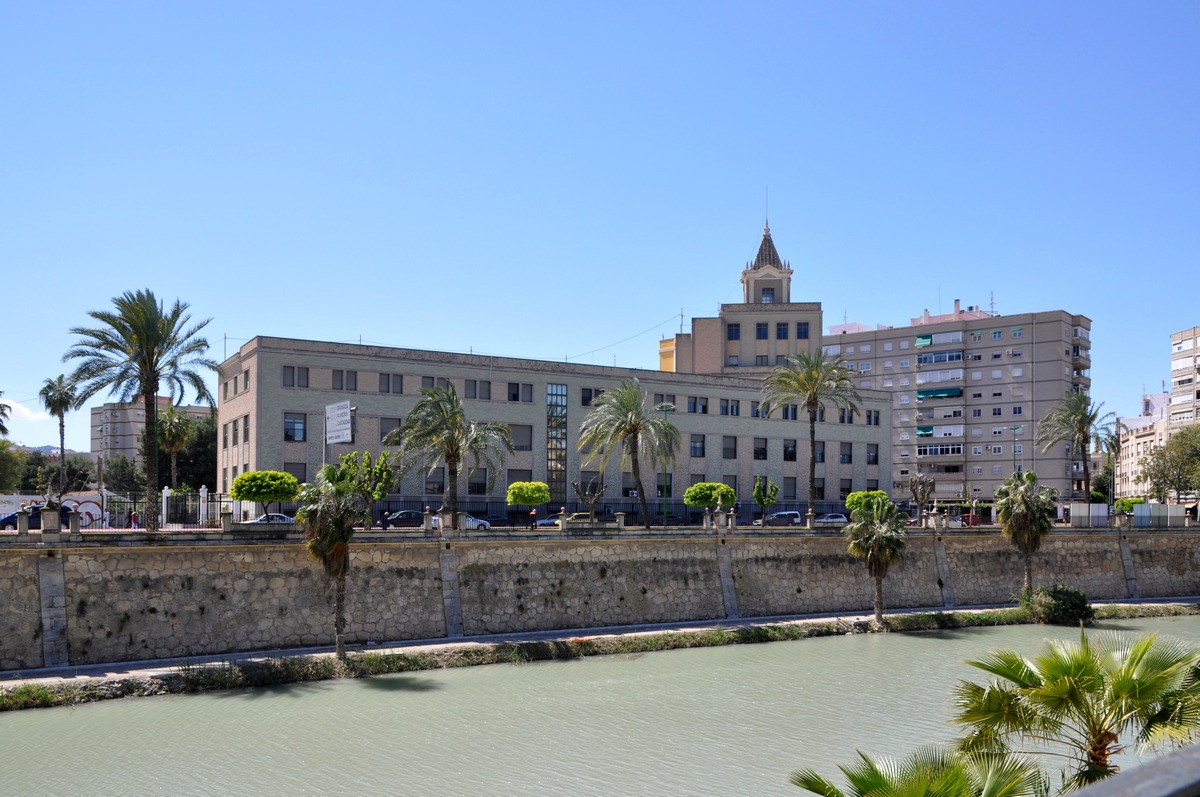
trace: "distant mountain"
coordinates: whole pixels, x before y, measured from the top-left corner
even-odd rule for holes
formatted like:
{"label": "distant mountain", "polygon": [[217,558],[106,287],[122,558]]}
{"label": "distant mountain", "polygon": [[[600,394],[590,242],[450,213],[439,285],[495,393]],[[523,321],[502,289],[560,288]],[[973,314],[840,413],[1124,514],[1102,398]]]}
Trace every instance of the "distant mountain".
{"label": "distant mountain", "polygon": [[[45,445],[36,447],[21,445],[16,447],[25,452],[39,452],[49,456],[57,457],[59,452],[58,446],[54,445]],[[64,453],[69,457],[79,455],[87,456],[88,452],[78,452],[68,448]]]}

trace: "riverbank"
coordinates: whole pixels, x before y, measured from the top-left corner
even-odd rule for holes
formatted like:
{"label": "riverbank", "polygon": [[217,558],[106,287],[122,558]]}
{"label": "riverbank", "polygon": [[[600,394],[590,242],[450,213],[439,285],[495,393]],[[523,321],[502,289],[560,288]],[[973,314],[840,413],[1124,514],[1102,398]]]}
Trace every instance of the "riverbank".
{"label": "riverbank", "polygon": [[[398,646],[358,647],[340,662],[329,648],[270,651],[219,657],[203,657],[29,671],[0,673],[0,711],[71,705],[125,697],[182,694],[500,663],[512,664],[607,655],[792,640],[857,633],[910,632],[986,626],[1026,624],[1036,622],[1025,608],[1012,606],[942,611],[908,611],[886,615],[882,626],[876,626],[870,615],[829,615],[762,619],[711,624],[671,624],[473,638],[455,642],[435,641]],[[1095,603],[1097,621],[1145,617],[1200,615],[1200,597],[1165,602]]]}

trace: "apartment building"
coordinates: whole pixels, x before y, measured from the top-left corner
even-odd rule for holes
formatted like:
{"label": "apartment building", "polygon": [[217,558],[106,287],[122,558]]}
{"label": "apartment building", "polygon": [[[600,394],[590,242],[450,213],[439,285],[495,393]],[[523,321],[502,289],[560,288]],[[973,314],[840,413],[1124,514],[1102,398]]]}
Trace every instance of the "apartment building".
{"label": "apartment building", "polygon": [[[311,479],[320,465],[355,450],[380,453],[382,437],[398,426],[426,388],[453,384],[472,420],[508,423],[515,447],[491,492],[486,471],[478,470],[460,482],[461,498],[503,500],[509,482],[541,480],[550,485],[553,503],[575,501],[570,482],[603,479],[613,500],[637,499],[632,475],[614,460],[603,475],[583,459],[578,446],[580,426],[596,396],[630,378],[638,380],[654,404],[669,403],[676,407],[671,419],[681,432],[682,442],[675,466],[664,473],[651,473],[643,462],[643,489],[652,496],[679,500],[690,483],[716,480],[733,486],[742,502],[751,504],[755,476],[766,475],[780,486],[780,502],[793,505],[807,500],[808,427],[793,405],[765,418],[761,401],[761,376],[712,376],[397,348],[256,336],[221,365],[218,481],[223,493],[240,472],[263,469],[285,470],[302,481]],[[820,453],[831,452],[821,466],[817,501],[836,502],[852,490],[880,488],[889,474],[887,396],[868,392],[864,405],[880,425],[853,422],[821,424]],[[324,444],[325,406],[347,400],[353,404],[354,443]],[[404,497],[441,496],[447,487],[442,469],[429,473],[408,473],[397,492]]]}
{"label": "apartment building", "polygon": [[1167,438],[1169,427],[1167,411],[1170,406],[1171,392],[1144,394],[1142,401],[1142,413],[1137,416],[1119,419],[1120,448],[1114,469],[1114,497],[1119,498],[1142,497],[1148,494],[1149,485],[1144,476],[1141,461],[1155,449],[1163,444]]}
{"label": "apartment building", "polygon": [[1171,334],[1171,382],[1168,421],[1170,428],[1176,429],[1197,423],[1197,410],[1200,406],[1200,326]]}
{"label": "apartment building", "polygon": [[[121,455],[133,462],[140,462],[142,458],[141,442],[146,423],[144,407],[139,397],[128,403],[107,403],[90,409],[91,426],[90,455],[94,461],[102,458],[106,462],[111,456]],[[208,406],[178,406],[175,411],[197,420],[208,417],[214,410]],[[165,412],[172,402],[169,396],[157,396],[158,412]]]}

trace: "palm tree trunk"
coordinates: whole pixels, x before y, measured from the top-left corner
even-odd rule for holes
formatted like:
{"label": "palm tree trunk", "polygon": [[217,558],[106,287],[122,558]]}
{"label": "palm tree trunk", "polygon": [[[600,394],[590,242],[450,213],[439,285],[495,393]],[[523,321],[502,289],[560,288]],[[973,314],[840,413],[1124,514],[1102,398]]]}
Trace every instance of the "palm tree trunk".
{"label": "palm tree trunk", "polygon": [[1024,556],[1024,591],[1031,594],[1033,590],[1033,576],[1032,553],[1027,552]]}
{"label": "palm tree trunk", "polygon": [[345,620],[345,605],[346,575],[344,571],[336,580],[335,591],[335,652],[339,661],[345,661],[346,655],[344,640]]}
{"label": "palm tree trunk", "polygon": [[810,519],[815,515],[816,485],[816,451],[815,447],[816,437],[816,426],[817,410],[814,406],[808,409],[809,419],[810,452],[808,493],[809,501],[808,515]]}
{"label": "palm tree trunk", "polygon": [[177,452],[173,450],[171,453],[171,486],[173,490],[177,489],[178,484],[177,477]]}
{"label": "palm tree trunk", "polygon": [[639,460],[639,438],[635,435],[629,438],[629,450],[631,461],[631,470],[635,481],[644,528],[650,529],[651,525],[651,520],[649,515],[641,480]]}
{"label": "palm tree trunk", "polygon": [[450,522],[451,527],[450,531],[457,530],[457,520],[458,512],[457,505],[459,461],[457,458],[446,457],[448,494],[447,498],[447,502],[451,517]]}
{"label": "palm tree trunk", "polygon": [[146,425],[144,437],[144,463],[146,479],[146,506],[144,527],[149,533],[158,532],[159,522],[158,466],[156,444],[156,396],[158,385],[143,384],[143,398],[144,414]]}
{"label": "palm tree trunk", "polygon": [[59,494],[60,500],[65,491],[65,414],[59,414],[60,440],[60,465]]}
{"label": "palm tree trunk", "polygon": [[874,607],[875,621],[877,625],[882,625],[883,621],[883,576],[875,576]]}
{"label": "palm tree trunk", "polygon": [[1082,460],[1084,481],[1085,486],[1084,491],[1084,502],[1090,504],[1091,502],[1091,480],[1089,462],[1089,446],[1085,445],[1082,450],[1083,456]]}

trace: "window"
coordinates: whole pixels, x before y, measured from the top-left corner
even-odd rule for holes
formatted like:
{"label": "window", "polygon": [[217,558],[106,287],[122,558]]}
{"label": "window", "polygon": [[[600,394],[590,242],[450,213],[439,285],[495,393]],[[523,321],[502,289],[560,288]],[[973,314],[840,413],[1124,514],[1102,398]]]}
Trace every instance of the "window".
{"label": "window", "polygon": [[707,398],[702,397],[688,396],[688,413],[697,414],[707,414],[708,410],[708,405]]}
{"label": "window", "polygon": [[776,327],[776,338],[782,340],[788,339],[789,325],[787,322],[777,322]]}
{"label": "window", "polygon": [[814,458],[816,463],[825,463],[825,441],[815,441]]}
{"label": "window", "polygon": [[995,475],[1001,475],[1003,472],[1003,466],[996,465],[992,467],[992,473]]}
{"label": "window", "polygon": [[402,419],[397,417],[380,417],[380,441],[382,442],[388,434],[398,428],[401,424]]}
{"label": "window", "polygon": [[239,436],[240,420],[234,420],[231,425],[232,433],[232,444],[235,448],[239,443]]}
{"label": "window", "polygon": [[302,413],[285,413],[284,418],[284,440],[288,442],[306,442],[306,414]]}
{"label": "window", "polygon": [[332,372],[332,389],[336,390],[357,391],[357,371],[348,370],[334,369]]}
{"label": "window", "polygon": [[761,417],[760,408],[760,402],[752,400],[751,402],[750,417],[756,418]]}
{"label": "window", "polygon": [[788,462],[797,462],[797,441],[794,439],[783,439],[783,461]]}
{"label": "window", "polygon": [[971,451],[971,455],[982,455],[982,446],[972,446]]}
{"label": "window", "polygon": [[729,401],[729,415],[735,417],[740,416],[740,400],[733,399]]}
{"label": "window", "polygon": [[702,434],[692,434],[690,438],[690,456],[694,458],[706,457],[705,446],[705,436]]}
{"label": "window", "polygon": [[581,400],[582,406],[589,406],[602,395],[603,391],[602,389],[590,388],[581,388]]}
{"label": "window", "polygon": [[991,379],[998,379],[1002,378],[1002,372],[999,368],[991,371]]}
{"label": "window", "polygon": [[870,371],[872,368],[872,363],[869,361],[861,361],[858,366],[858,371],[863,372]]}
{"label": "window", "polygon": [[515,482],[525,482],[532,481],[532,471],[528,469],[509,469],[507,479],[509,485]]}
{"label": "window", "polygon": [[722,416],[726,416],[730,414],[729,409],[729,399],[719,399],[719,414]]}
{"label": "window", "polygon": [[796,322],[796,340],[805,340],[809,338],[809,322]]}
{"label": "window", "polygon": [[737,459],[737,438],[734,436],[724,436],[722,440],[722,453],[723,459]]}
{"label": "window", "polygon": [[767,460],[767,438],[754,438],[753,449],[753,460]]}
{"label": "window", "polygon": [[467,379],[464,382],[464,397],[471,399],[490,400],[491,396],[491,382],[483,380]]}
{"label": "window", "polygon": [[727,340],[732,341],[740,340],[740,323],[731,323],[726,326]]}
{"label": "window", "polygon": [[991,453],[995,455],[1002,454],[1003,452],[1003,445],[992,445],[991,448]]}
{"label": "window", "polygon": [[1023,328],[1013,328],[1011,331],[1011,337],[1015,339],[1023,337]]}
{"label": "window", "polygon": [[1012,413],[1014,416],[1023,414],[1023,406],[1017,405],[1012,407]]}
{"label": "window", "polygon": [[760,296],[761,296],[761,304],[773,304],[775,301],[775,291],[774,287],[762,287]]}
{"label": "window", "polygon": [[295,387],[295,372],[296,368],[293,366],[282,366],[282,387]]}
{"label": "window", "polygon": [[852,409],[846,408],[839,408],[839,418],[838,423],[843,424],[854,424],[854,413]]}
{"label": "window", "polygon": [[424,390],[437,388],[448,389],[450,384],[446,378],[440,377],[422,376],[422,389]]}
{"label": "window", "polygon": [[841,479],[839,485],[839,498],[844,501],[852,491],[852,479]]}
{"label": "window", "polygon": [[487,469],[480,467],[471,472],[468,476],[467,493],[470,495],[480,496],[487,495]]}
{"label": "window", "polygon": [[724,475],[722,478],[722,482],[734,490],[736,497],[738,488],[738,480],[736,475]]}
{"label": "window", "polygon": [[971,411],[973,418],[978,418],[982,417],[982,408],[976,408]]}
{"label": "window", "polygon": [[1013,454],[1023,454],[1023,444],[1013,444]]}
{"label": "window", "polygon": [[992,433],[993,436],[1002,436],[1005,432],[1005,428],[993,428]]}
{"label": "window", "polygon": [[783,477],[783,500],[795,500],[797,497],[797,479],[794,477]]}
{"label": "window", "polygon": [[878,444],[867,444],[867,465],[879,465],[879,448]]}
{"label": "window", "polygon": [[438,495],[443,494],[445,489],[444,474],[445,470],[444,467],[439,467],[430,472],[426,472],[424,479],[424,493],[427,495]]}
{"label": "window", "polygon": [[909,366],[909,359],[900,359],[898,362],[898,367],[905,368]]}
{"label": "window", "polygon": [[991,339],[995,340],[999,340],[1003,338],[1003,330],[995,330],[991,332]]}
{"label": "window", "polygon": [[403,394],[402,375],[398,374],[379,373],[379,393],[386,393]]}
{"label": "window", "polygon": [[853,460],[852,453],[852,443],[847,442],[843,442],[839,444],[840,449],[839,454],[839,463],[844,464],[852,464]]}
{"label": "window", "polygon": [[755,366],[765,366],[769,365],[769,355],[755,355]]}
{"label": "window", "polygon": [[306,463],[302,462],[297,463],[293,462],[283,462],[283,471],[292,475],[302,484],[307,481],[307,472]]}
{"label": "window", "polygon": [[508,385],[508,402],[519,402],[530,403],[533,401],[532,392],[532,384],[526,383],[518,383],[510,382]]}
{"label": "window", "polygon": [[865,410],[865,421],[867,426],[877,426],[881,425],[881,418],[880,411],[876,410]]}
{"label": "window", "polygon": [[515,451],[532,451],[532,425],[509,424],[513,445]]}
{"label": "window", "polygon": [[918,456],[936,456],[959,455],[963,453],[963,444],[929,444],[927,445],[918,445],[916,452]]}
{"label": "window", "polygon": [[992,407],[992,416],[1002,416],[1002,408],[998,407]]}
{"label": "window", "polygon": [[815,494],[811,499],[815,501],[825,499],[825,482],[824,478],[816,478],[814,486],[815,490]]}
{"label": "window", "polygon": [[245,370],[242,375],[243,379],[243,390],[248,390],[249,386],[250,376],[249,370]]}
{"label": "window", "polygon": [[781,416],[783,420],[798,420],[798,405],[794,404],[783,405],[781,409]]}
{"label": "window", "polygon": [[727,358],[727,365],[735,367],[740,365],[740,357],[737,355],[729,355]]}
{"label": "window", "polygon": [[676,404],[676,398],[675,394],[654,393],[654,405],[669,404],[673,406]]}
{"label": "window", "polygon": [[756,325],[756,340],[767,340],[768,338],[769,326],[767,322],[758,322]]}

